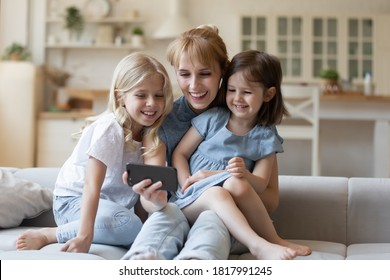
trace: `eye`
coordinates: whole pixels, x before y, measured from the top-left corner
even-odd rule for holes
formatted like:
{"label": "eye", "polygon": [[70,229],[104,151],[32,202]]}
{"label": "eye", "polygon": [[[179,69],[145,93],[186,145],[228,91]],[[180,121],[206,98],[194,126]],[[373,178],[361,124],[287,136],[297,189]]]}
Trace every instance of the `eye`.
{"label": "eye", "polygon": [[235,92],[235,89],[233,88],[228,88],[228,92]]}
{"label": "eye", "polygon": [[141,98],[139,99],[145,98],[145,94],[141,93],[136,93],[135,96],[137,98]]}
{"label": "eye", "polygon": [[178,71],[178,76],[185,77],[191,76],[190,75],[190,73],[185,71]]}
{"label": "eye", "polygon": [[202,72],[201,71],[200,76],[206,77],[211,76],[212,73],[210,72]]}

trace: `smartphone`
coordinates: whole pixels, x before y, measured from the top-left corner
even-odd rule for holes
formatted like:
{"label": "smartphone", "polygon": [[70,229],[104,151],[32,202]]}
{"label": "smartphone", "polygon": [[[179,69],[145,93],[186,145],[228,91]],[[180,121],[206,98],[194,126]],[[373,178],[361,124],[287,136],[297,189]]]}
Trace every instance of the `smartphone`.
{"label": "smartphone", "polygon": [[178,185],[177,172],[176,168],[172,167],[168,167],[153,165],[137,164],[131,163],[127,163],[126,167],[128,174],[128,181],[129,187],[145,179],[151,179],[153,183],[160,181],[163,183],[161,189],[168,191],[172,191],[173,192],[177,190]]}

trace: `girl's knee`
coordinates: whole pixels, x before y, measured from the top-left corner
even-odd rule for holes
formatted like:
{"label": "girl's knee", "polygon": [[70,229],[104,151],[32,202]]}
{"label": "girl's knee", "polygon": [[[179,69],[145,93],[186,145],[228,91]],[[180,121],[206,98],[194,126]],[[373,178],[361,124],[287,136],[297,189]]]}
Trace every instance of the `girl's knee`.
{"label": "girl's knee", "polygon": [[251,186],[247,180],[243,178],[239,178],[231,176],[225,183],[224,182],[223,188],[227,190],[234,198],[237,198],[245,196],[251,193],[253,190]]}

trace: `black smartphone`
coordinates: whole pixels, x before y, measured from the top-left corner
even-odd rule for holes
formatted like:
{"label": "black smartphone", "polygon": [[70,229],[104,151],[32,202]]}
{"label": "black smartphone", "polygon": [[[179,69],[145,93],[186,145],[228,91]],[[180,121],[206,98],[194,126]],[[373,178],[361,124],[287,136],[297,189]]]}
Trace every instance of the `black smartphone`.
{"label": "black smartphone", "polygon": [[153,183],[160,181],[163,183],[161,189],[168,191],[176,191],[178,186],[177,172],[176,168],[172,167],[168,167],[161,166],[140,164],[128,163],[126,167],[128,174],[128,181],[129,187],[145,179],[151,179]]}

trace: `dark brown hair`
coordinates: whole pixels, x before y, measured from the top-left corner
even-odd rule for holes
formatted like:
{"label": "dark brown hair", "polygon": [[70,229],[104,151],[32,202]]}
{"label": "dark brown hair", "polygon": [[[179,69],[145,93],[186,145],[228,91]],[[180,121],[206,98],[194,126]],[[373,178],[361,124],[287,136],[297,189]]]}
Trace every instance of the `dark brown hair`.
{"label": "dark brown hair", "polygon": [[226,107],[226,94],[228,87],[228,79],[234,74],[242,71],[247,81],[259,83],[263,86],[265,91],[272,87],[275,87],[276,92],[273,98],[269,102],[264,102],[259,111],[257,124],[267,126],[275,125],[280,123],[284,115],[288,115],[288,111],[285,106],[282,96],[281,89],[282,75],[282,71],[279,59],[275,56],[259,51],[249,50],[241,52],[234,56],[224,75],[222,84],[219,103]]}

